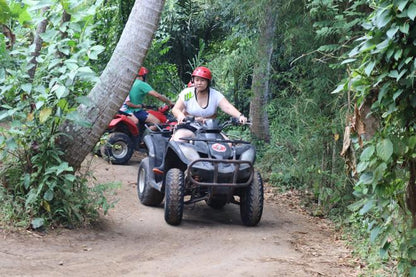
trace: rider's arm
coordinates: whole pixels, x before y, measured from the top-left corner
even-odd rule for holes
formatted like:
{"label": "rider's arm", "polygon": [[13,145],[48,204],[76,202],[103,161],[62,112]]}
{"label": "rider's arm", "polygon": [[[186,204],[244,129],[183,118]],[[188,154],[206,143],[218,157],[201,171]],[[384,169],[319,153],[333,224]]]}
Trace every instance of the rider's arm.
{"label": "rider's arm", "polygon": [[135,108],[141,108],[144,106],[141,104],[136,105],[134,104],[130,101],[126,101],[125,103],[128,107]]}
{"label": "rider's arm", "polygon": [[185,107],[183,100],[180,97],[176,102],[172,110],[172,113],[175,117],[179,123],[183,121],[185,118],[186,117],[184,113]]}
{"label": "rider's arm", "polygon": [[169,105],[173,105],[173,103],[165,96],[153,90],[151,91],[149,91],[148,94],[152,96]]}
{"label": "rider's arm", "polygon": [[247,118],[240,112],[224,97],[224,99],[223,97],[219,103],[219,107],[222,108],[220,109],[231,116],[235,118],[238,118],[240,123],[245,123],[247,122]]}

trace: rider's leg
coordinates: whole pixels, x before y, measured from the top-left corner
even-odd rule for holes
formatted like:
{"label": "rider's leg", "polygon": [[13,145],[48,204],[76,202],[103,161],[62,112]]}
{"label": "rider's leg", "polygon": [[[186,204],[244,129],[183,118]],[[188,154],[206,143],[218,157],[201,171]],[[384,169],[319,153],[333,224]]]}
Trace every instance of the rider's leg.
{"label": "rider's leg", "polygon": [[136,126],[139,122],[139,119],[132,113],[128,115],[129,119],[131,119]]}
{"label": "rider's leg", "polygon": [[184,141],[180,138],[190,137],[194,137],[195,135],[193,131],[183,128],[179,129],[177,129],[172,136],[171,140],[178,141]]}
{"label": "rider's leg", "polygon": [[[148,114],[147,118],[145,122],[148,123],[157,124],[161,123],[159,119],[153,115],[149,113]],[[157,130],[157,127],[155,126],[151,126],[150,129],[155,130]]]}

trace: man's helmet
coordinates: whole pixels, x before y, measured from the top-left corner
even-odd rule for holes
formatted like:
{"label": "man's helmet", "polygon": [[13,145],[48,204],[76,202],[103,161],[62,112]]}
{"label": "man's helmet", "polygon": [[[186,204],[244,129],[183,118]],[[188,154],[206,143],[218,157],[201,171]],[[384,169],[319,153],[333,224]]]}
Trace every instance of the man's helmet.
{"label": "man's helmet", "polygon": [[195,69],[192,74],[191,77],[193,77],[197,76],[202,78],[207,79],[210,81],[211,81],[212,77],[211,71],[208,68],[201,66]]}
{"label": "man's helmet", "polygon": [[143,67],[141,67],[138,73],[139,76],[144,76],[148,74],[149,72],[149,70],[147,68]]}

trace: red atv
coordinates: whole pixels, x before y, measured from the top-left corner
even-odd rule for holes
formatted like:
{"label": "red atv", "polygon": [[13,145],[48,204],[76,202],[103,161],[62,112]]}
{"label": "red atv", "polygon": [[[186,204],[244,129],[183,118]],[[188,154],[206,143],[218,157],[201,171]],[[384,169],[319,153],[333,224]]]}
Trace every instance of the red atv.
{"label": "red atv", "polygon": [[[145,151],[145,147],[142,143],[142,139],[150,127],[148,124],[140,123],[137,125],[131,120],[127,113],[119,111],[112,120],[109,125],[106,132],[107,136],[105,144],[100,149],[100,154],[114,164],[125,164],[129,161],[133,154],[134,150],[141,151],[141,150]],[[161,123],[154,126],[160,131],[165,131],[170,132],[174,119],[169,113],[171,106],[165,105],[160,107],[146,106],[147,112],[158,118]]]}

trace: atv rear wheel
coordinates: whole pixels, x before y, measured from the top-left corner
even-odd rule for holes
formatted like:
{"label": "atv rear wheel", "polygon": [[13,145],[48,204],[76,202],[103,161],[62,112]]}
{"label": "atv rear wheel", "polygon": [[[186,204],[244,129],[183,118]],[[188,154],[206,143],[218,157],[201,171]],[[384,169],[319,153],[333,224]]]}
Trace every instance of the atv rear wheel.
{"label": "atv rear wheel", "polygon": [[124,164],[128,162],[132,156],[134,149],[132,141],[128,135],[124,133],[119,132],[115,132],[109,134],[106,144],[102,148],[102,156],[114,164]]}
{"label": "atv rear wheel", "polygon": [[183,215],[184,197],[184,192],[185,188],[184,181],[184,172],[177,168],[173,168],[168,171],[166,175],[165,188],[165,196],[166,194],[164,209],[164,214],[165,220],[168,224],[173,225],[178,225],[181,223]]}
{"label": "atv rear wheel", "polygon": [[243,224],[247,226],[253,226],[257,225],[261,218],[263,209],[263,202],[264,198],[263,193],[263,184],[261,176],[256,170],[254,173],[253,179],[249,186],[245,188],[244,187],[240,196],[240,213]]}
{"label": "atv rear wheel", "polygon": [[149,157],[146,157],[141,161],[138,172],[137,186],[138,196],[140,201],[143,205],[150,206],[158,206],[163,201],[164,195],[163,193],[150,186],[149,181],[149,174],[150,170],[149,161]]}

